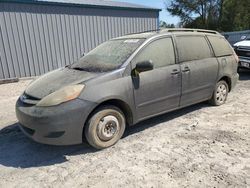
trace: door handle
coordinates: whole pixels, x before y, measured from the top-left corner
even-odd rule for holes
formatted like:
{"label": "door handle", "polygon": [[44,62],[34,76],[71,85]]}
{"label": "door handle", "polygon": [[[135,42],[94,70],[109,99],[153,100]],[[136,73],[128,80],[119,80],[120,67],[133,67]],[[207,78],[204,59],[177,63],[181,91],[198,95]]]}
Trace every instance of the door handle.
{"label": "door handle", "polygon": [[183,67],[185,68],[181,71],[184,72],[190,72],[190,71],[189,67]]}
{"label": "door handle", "polygon": [[173,69],[171,74],[174,75],[176,75],[180,73],[180,71],[176,69]]}

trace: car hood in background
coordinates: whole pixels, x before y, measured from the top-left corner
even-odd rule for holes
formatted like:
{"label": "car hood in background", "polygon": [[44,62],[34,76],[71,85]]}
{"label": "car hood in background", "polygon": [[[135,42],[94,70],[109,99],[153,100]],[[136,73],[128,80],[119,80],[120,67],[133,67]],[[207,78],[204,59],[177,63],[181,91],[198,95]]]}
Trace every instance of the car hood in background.
{"label": "car hood in background", "polygon": [[25,92],[26,94],[36,98],[40,99],[54,92],[59,89],[69,85],[78,84],[88,80],[97,76],[99,74],[97,73],[93,73],[82,71],[66,68],[61,68],[56,70],[55,70],[44,75],[40,77],[34,81],[26,88]]}
{"label": "car hood in background", "polygon": [[246,41],[241,41],[234,44],[234,46],[239,47],[239,46],[250,47],[250,40],[244,40]]}

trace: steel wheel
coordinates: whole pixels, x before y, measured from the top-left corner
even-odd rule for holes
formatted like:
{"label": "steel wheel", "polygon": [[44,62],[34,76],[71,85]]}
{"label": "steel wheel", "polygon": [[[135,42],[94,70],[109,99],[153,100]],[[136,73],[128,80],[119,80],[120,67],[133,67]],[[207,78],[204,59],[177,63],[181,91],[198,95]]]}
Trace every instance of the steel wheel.
{"label": "steel wheel", "polygon": [[106,141],[110,140],[118,133],[120,129],[120,125],[118,120],[115,116],[111,115],[110,115],[103,117],[99,122],[97,128],[97,134],[100,140]]}
{"label": "steel wheel", "polygon": [[223,80],[222,80],[217,83],[212,97],[209,101],[212,105],[218,106],[224,104],[226,102],[228,94],[229,89],[228,88],[228,84]]}
{"label": "steel wheel", "polygon": [[123,112],[118,108],[114,106],[104,106],[99,108],[94,112],[92,116],[88,121],[86,125],[84,132],[87,140],[90,145],[98,149],[101,149],[109,147],[115,144],[122,136],[125,130],[126,124],[125,118]]}

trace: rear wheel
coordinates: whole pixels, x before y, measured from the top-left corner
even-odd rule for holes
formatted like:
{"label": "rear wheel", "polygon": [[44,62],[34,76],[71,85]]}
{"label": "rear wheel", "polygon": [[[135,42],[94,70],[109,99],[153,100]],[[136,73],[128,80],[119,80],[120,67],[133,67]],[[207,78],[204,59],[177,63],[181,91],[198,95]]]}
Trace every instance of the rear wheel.
{"label": "rear wheel", "polygon": [[209,100],[210,104],[217,106],[219,106],[225,103],[228,95],[229,89],[228,84],[223,80],[219,81],[216,85],[215,90],[214,90],[212,98]]}
{"label": "rear wheel", "polygon": [[85,129],[84,133],[87,140],[90,145],[98,149],[103,149],[111,146],[115,144],[122,136],[125,130],[126,124],[126,123],[123,112],[118,108],[114,106],[104,106],[97,109],[87,123]]}

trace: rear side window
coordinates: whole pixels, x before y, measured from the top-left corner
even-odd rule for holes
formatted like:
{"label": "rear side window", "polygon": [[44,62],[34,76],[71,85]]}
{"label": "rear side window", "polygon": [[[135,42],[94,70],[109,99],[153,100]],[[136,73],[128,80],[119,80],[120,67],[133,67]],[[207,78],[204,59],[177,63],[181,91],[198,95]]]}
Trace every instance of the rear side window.
{"label": "rear side window", "polygon": [[154,63],[154,67],[156,68],[163,67],[168,65],[175,64],[175,55],[174,50],[173,43],[171,38],[160,38],[162,39],[158,39],[152,42],[139,52],[139,54],[134,58],[133,62],[137,63],[140,62],[150,60]]}
{"label": "rear side window", "polygon": [[222,37],[208,36],[208,38],[214,50],[215,56],[217,57],[229,55],[232,55],[233,53],[232,49],[228,42]]}
{"label": "rear side window", "polygon": [[212,54],[208,44],[207,41],[204,36],[178,36],[177,39],[178,52],[179,56],[179,61],[182,62],[195,60],[204,59],[212,57]]}

